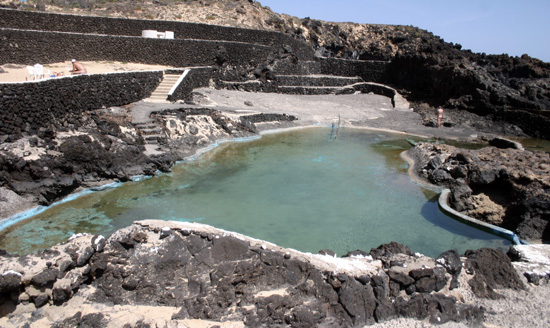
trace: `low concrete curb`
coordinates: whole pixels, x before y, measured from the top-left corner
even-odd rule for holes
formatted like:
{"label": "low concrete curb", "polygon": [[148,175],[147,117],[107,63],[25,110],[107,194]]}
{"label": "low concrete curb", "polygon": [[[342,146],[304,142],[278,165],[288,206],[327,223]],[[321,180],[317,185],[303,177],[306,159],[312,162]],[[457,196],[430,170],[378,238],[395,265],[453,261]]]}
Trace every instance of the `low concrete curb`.
{"label": "low concrete curb", "polygon": [[451,217],[464,223],[482,230],[505,238],[511,241],[515,245],[526,244],[526,242],[522,242],[514,232],[476,219],[463,214],[453,209],[449,206],[448,199],[450,194],[450,190],[421,180],[414,172],[414,160],[406,154],[406,151],[401,153],[401,158],[409,164],[408,173],[410,179],[414,182],[428,189],[440,192],[438,203],[441,210]]}
{"label": "low concrete curb", "polygon": [[450,193],[450,189],[443,189],[440,194],[438,201],[440,208],[449,215],[458,220],[470,225],[472,225],[480,229],[491,233],[497,235],[501,236],[511,241],[516,245],[523,244],[515,233],[509,230],[487,223],[465,215],[451,208],[448,204],[448,200]]}

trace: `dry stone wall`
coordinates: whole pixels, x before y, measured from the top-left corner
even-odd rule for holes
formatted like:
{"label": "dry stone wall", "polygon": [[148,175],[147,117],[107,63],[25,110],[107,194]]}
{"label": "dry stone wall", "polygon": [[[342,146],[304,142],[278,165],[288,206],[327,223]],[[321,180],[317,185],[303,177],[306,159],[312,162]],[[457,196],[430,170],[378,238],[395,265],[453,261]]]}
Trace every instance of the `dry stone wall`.
{"label": "dry stone wall", "polygon": [[222,26],[203,24],[168,21],[146,20],[73,15],[47,13],[4,9],[0,9],[0,26],[7,28],[46,31],[53,31],[105,35],[132,36],[141,37],[142,30],[173,31],[175,39],[216,40],[222,40],[232,42],[243,42],[276,47],[290,46],[301,61],[313,58],[313,50],[304,42],[294,39],[287,35],[278,32],[257,30]]}
{"label": "dry stone wall", "polygon": [[368,61],[350,60],[335,58],[330,58],[318,57],[313,61],[308,61],[290,62],[286,61],[277,63],[273,69],[275,74],[282,75],[310,75],[319,74],[340,76],[353,77],[360,77],[364,81],[382,83],[384,75],[390,63],[387,61]]}
{"label": "dry stone wall", "polygon": [[[194,88],[208,87],[212,77],[216,74],[216,70],[212,67],[196,67],[191,69],[184,79],[176,88],[172,94],[168,96],[168,101],[187,100],[191,100],[192,96],[192,92]],[[182,74],[184,70],[167,70],[166,73],[169,74]]]}
{"label": "dry stone wall", "polygon": [[221,61],[230,63],[234,65],[247,65],[251,63],[262,61],[275,51],[274,47],[247,43],[198,40],[177,40],[155,39],[136,37],[112,36],[58,32],[49,32],[7,29],[0,29],[0,38],[3,44],[0,48],[0,64],[13,63],[32,65],[36,63],[50,63],[70,60],[74,58],[83,61],[105,60],[176,66],[205,65],[211,65]]}
{"label": "dry stone wall", "polygon": [[39,81],[16,83],[0,83],[0,136],[7,136],[11,135],[13,140],[19,137],[24,133],[36,134],[43,130],[49,130],[53,126],[57,125],[78,124],[78,118],[83,111],[111,106],[118,106],[138,101],[149,96],[162,80],[163,71],[151,71],[147,72],[134,72],[86,75],[62,77]]}
{"label": "dry stone wall", "polygon": [[381,82],[386,69],[390,62],[384,61],[369,61],[349,60],[334,58],[324,58],[320,60],[321,69],[320,67],[321,74],[337,75],[342,76],[357,76],[368,82]]}

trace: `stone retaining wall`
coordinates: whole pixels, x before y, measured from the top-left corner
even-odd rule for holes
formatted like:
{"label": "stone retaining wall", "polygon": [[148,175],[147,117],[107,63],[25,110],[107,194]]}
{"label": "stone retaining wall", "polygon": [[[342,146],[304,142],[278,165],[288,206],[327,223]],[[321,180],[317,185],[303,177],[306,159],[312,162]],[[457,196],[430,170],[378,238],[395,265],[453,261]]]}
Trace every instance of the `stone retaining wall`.
{"label": "stone retaining wall", "polygon": [[329,74],[343,76],[357,76],[362,78],[366,82],[381,82],[384,73],[390,62],[384,61],[365,61],[330,58],[320,58],[321,74]]}
{"label": "stone retaining wall", "polygon": [[147,20],[74,15],[4,9],[0,9],[0,26],[5,28],[48,31],[72,32],[78,33],[126,36],[141,36],[142,30],[173,31],[175,39],[221,40],[235,42],[243,42],[266,45],[279,48],[288,45],[292,47],[295,54],[303,61],[313,57],[313,49],[304,42],[294,39],[287,35],[278,32],[249,29],[203,24],[169,21]]}
{"label": "stone retaining wall", "polygon": [[[169,101],[186,100],[191,100],[192,96],[192,92],[194,88],[208,87],[211,79],[216,72],[213,67],[197,67],[195,68],[191,68],[189,72],[184,79],[178,86],[171,95],[167,96]],[[176,70],[172,71],[167,69],[166,73],[183,73],[183,71]]]}
{"label": "stone retaining wall", "polygon": [[49,130],[56,125],[78,124],[78,118],[83,111],[106,107],[123,105],[138,101],[149,96],[160,83],[163,73],[162,71],[149,71],[147,72],[133,72],[71,76],[62,77],[39,81],[0,84],[0,135],[11,135],[12,139],[16,139],[24,133],[35,134],[44,129]]}
{"label": "stone retaining wall", "polygon": [[328,75],[319,75],[315,76],[307,75],[278,75],[276,77],[279,85],[294,86],[328,86],[341,87],[351,85],[355,83],[362,81],[356,77],[344,77]]}
{"label": "stone retaining wall", "polygon": [[390,62],[386,61],[364,61],[332,58],[316,57],[315,60],[307,61],[300,61],[296,63],[290,62],[279,62],[274,68],[274,73],[281,75],[291,75],[298,74],[305,75],[320,74],[353,77],[360,77],[366,82],[376,82],[381,83],[387,68]]}
{"label": "stone retaining wall", "polygon": [[234,65],[245,65],[262,62],[271,54],[277,50],[273,47],[248,43],[196,40],[177,40],[155,39],[136,37],[112,36],[58,32],[29,31],[8,29],[0,29],[0,38],[3,44],[0,48],[0,64],[13,63],[32,65],[36,63],[51,63],[69,60],[74,57],[81,61],[105,61],[105,60],[176,66],[210,65],[222,62],[227,62]]}
{"label": "stone retaining wall", "polygon": [[354,85],[353,86],[355,90],[360,91],[363,93],[372,93],[385,96],[392,99],[392,102],[395,108],[394,98],[397,94],[396,90],[392,88],[382,84],[372,83],[367,83],[369,82],[365,83],[358,83]]}
{"label": "stone retaining wall", "polygon": [[320,64],[318,58],[316,59],[318,60],[302,61],[295,62],[291,61],[280,61],[275,63],[273,67],[273,72],[277,75],[304,75],[321,74],[321,69]]}

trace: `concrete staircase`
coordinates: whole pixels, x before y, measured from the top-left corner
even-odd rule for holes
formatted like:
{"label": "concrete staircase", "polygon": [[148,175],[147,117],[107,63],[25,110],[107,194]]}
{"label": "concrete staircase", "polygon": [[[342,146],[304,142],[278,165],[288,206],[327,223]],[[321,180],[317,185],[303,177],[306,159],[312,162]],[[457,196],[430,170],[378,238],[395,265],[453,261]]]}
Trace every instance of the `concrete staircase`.
{"label": "concrete staircase", "polygon": [[151,96],[143,101],[150,102],[167,102],[168,95],[170,91],[173,87],[178,81],[182,74],[164,74],[163,80],[151,95]]}
{"label": "concrete staircase", "polygon": [[[364,82],[361,77],[355,76],[341,76],[317,74],[278,74],[275,81],[271,81],[264,83],[258,80],[238,81],[221,81],[220,85],[224,88],[231,90],[237,90],[253,92],[259,92],[263,91],[299,95],[313,95],[371,93],[385,96],[391,99],[393,107],[398,110],[409,110],[410,104],[394,89],[385,85],[373,82]],[[315,67],[305,69],[305,71],[314,70]]]}

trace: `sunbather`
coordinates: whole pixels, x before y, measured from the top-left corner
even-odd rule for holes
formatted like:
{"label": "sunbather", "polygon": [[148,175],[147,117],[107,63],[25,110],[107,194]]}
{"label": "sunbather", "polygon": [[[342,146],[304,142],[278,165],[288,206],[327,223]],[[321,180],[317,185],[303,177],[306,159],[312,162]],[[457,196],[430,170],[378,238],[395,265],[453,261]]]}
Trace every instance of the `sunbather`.
{"label": "sunbather", "polygon": [[72,75],[83,74],[87,74],[87,70],[86,69],[82,63],[78,62],[74,59],[72,59],[72,61],[73,69],[69,71]]}

